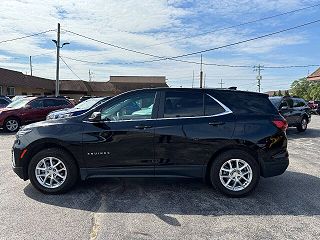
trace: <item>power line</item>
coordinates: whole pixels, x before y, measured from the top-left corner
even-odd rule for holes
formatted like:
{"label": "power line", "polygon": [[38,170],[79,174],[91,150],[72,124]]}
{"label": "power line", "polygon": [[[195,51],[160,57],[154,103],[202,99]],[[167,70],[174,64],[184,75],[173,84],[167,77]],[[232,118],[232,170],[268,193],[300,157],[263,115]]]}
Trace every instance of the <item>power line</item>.
{"label": "power line", "polygon": [[31,37],[36,36],[47,33],[52,31],[56,31],[55,29],[53,30],[52,28],[51,30],[43,31],[44,32],[39,32],[37,33],[24,36],[11,39],[4,40],[0,41],[0,43],[2,43],[14,41],[23,39]]}
{"label": "power line", "polygon": [[60,55],[60,58],[62,61],[73,74],[80,80],[82,80],[70,67],[64,60]]}
{"label": "power line", "polygon": [[292,27],[284,29],[266,34],[255,37],[240,41],[224,45],[212,48],[189,53],[176,56],[172,57],[163,58],[147,61],[149,62],[153,62],[167,60],[173,60],[173,59],[185,57],[199,54],[216,50],[241,44],[264,38],[278,34],[292,30],[299,28],[316,23],[320,22],[320,19],[319,19],[317,20],[316,20],[299,25]]}
{"label": "power line", "polygon": [[146,47],[156,46],[169,43],[178,41],[182,40],[196,37],[207,34],[217,32],[234,28],[250,24],[258,22],[267,20],[278,17],[294,13],[301,11],[306,10],[311,8],[320,6],[320,2],[319,4],[317,4],[305,7],[282,13],[263,18],[257,19],[251,21],[245,22],[239,24],[233,25],[210,31],[204,32],[202,33],[189,36],[183,37],[176,39],[155,44],[147,45]]}
{"label": "power line", "polygon": [[[202,53],[216,50],[249,42],[263,38],[264,38],[285,32],[295,29],[303,27],[309,25],[320,22],[320,19],[314,21],[308,22],[303,24],[288,28],[255,37],[240,41],[212,48],[199,51],[171,57],[163,57],[127,48],[99,40],[80,34],[67,30],[65,31],[90,40],[94,41],[113,47],[127,51],[135,53],[158,58],[158,59],[142,61],[138,61],[127,63],[122,63],[124,64],[147,63],[155,62],[159,61],[170,60],[187,63],[198,64],[200,65],[202,63],[191,61],[181,60],[176,58],[188,57],[188,56],[200,54]],[[209,65],[224,67],[239,67],[248,68],[254,66],[242,65],[231,65],[225,64],[207,63],[203,63],[203,65]],[[92,62],[83,60],[68,58],[72,60],[98,64],[110,64],[108,63],[104,63]],[[273,66],[269,66],[269,68],[287,68],[287,66]],[[320,65],[311,64],[313,65],[305,65],[300,67],[318,66]],[[290,68],[298,66],[288,66]]]}

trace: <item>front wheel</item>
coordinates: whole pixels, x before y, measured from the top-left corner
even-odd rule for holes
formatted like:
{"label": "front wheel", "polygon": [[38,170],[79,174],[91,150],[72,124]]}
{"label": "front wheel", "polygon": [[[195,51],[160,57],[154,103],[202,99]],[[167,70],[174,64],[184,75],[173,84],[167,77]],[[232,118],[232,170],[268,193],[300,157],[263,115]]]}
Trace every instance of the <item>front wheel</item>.
{"label": "front wheel", "polygon": [[15,118],[11,118],[11,117],[7,119],[6,119],[4,123],[4,129],[9,132],[14,132],[18,131],[20,127],[20,123],[19,119]]}
{"label": "front wheel", "polygon": [[308,123],[307,119],[304,117],[303,117],[300,123],[297,127],[297,129],[299,132],[303,132],[306,131]]}
{"label": "front wheel", "polygon": [[66,152],[60,149],[52,148],[43,150],[36,154],[31,160],[28,170],[29,177],[32,184],[35,188],[44,193],[51,194],[57,194],[66,192],[74,186],[78,178],[78,171],[77,166],[74,161],[72,157]]}
{"label": "front wheel", "polygon": [[260,174],[259,166],[256,160],[248,153],[244,151],[238,150],[233,150],[222,153],[218,156],[214,161],[211,168],[210,177],[212,185],[216,187],[220,192],[228,196],[233,197],[242,197],[247,195],[253,191],[259,182]]}

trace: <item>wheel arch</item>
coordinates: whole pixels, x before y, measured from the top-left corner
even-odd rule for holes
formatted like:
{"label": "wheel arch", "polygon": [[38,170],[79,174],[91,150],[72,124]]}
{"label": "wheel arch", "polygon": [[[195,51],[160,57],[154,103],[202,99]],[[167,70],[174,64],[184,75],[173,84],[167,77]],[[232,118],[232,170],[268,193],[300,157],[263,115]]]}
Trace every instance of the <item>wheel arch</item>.
{"label": "wheel arch", "polygon": [[74,162],[76,165],[79,172],[79,164],[74,155],[69,149],[62,144],[57,141],[52,141],[46,140],[48,141],[36,142],[31,145],[33,146],[29,146],[27,151],[24,157],[25,159],[24,166],[25,176],[29,179],[28,173],[28,169],[31,159],[39,152],[45,149],[53,148],[58,149],[60,149],[64,151],[71,156],[74,161]]}

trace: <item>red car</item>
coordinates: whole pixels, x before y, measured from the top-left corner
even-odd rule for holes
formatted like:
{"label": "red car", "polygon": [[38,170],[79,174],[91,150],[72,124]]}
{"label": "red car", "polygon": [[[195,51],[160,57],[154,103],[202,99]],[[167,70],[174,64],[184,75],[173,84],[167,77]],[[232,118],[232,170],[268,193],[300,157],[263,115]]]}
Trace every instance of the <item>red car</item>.
{"label": "red car", "polygon": [[52,111],[65,108],[70,108],[74,105],[68,100],[64,98],[56,97],[27,97],[22,99],[15,101],[9,104],[6,108],[0,109],[0,127],[10,132],[14,132],[18,130],[20,126],[26,124],[39,121],[45,120],[48,113]]}

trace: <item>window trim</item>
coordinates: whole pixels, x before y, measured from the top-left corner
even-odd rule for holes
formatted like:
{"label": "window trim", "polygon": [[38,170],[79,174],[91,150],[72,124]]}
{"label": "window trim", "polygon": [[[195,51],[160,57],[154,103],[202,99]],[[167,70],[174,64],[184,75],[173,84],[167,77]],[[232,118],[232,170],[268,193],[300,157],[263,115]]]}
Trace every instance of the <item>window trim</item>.
{"label": "window trim", "polygon": [[[159,92],[155,90],[150,90],[152,91],[144,92],[142,93],[154,93],[154,103],[152,111],[151,118],[149,119],[143,119],[145,118],[139,119],[124,119],[115,121],[113,120],[103,120],[100,122],[106,122],[110,123],[122,122],[141,121],[153,120],[157,119],[158,106],[159,98]],[[136,95],[137,95],[142,92],[135,92],[135,93],[123,96],[117,100],[123,101],[124,98],[133,97]],[[99,108],[99,112],[100,111],[107,106],[107,102],[106,105]],[[111,101],[113,102],[109,102],[109,107],[113,105],[115,101]]]}
{"label": "window trim", "polygon": [[[203,98],[204,100],[205,95],[209,96],[211,98],[219,104],[225,111],[221,113],[212,115],[206,115],[187,117],[174,117],[168,118],[162,117],[156,116],[158,117],[154,120],[162,120],[185,119],[190,119],[205,118],[209,118],[214,117],[221,116],[233,113],[228,107],[218,100],[209,94],[204,92],[202,92],[203,94]],[[161,107],[164,107],[165,95],[165,91],[164,94],[161,100]],[[205,107],[204,102],[203,100],[203,106],[204,107]],[[205,114],[204,111],[203,114]],[[159,110],[160,112],[160,109]]]}

